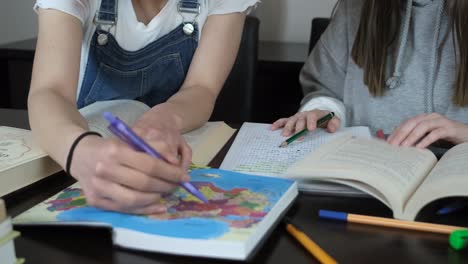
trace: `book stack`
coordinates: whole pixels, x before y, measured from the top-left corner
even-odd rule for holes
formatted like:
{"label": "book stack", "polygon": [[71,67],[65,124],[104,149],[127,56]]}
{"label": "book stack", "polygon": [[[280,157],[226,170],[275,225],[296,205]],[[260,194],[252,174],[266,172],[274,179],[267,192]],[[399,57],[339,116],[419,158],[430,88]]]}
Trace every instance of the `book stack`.
{"label": "book stack", "polygon": [[0,198],[0,257],[1,263],[10,264],[14,264],[24,263],[24,259],[17,259],[16,256],[14,247],[13,240],[20,235],[20,233],[12,229],[11,219],[7,216],[4,201]]}

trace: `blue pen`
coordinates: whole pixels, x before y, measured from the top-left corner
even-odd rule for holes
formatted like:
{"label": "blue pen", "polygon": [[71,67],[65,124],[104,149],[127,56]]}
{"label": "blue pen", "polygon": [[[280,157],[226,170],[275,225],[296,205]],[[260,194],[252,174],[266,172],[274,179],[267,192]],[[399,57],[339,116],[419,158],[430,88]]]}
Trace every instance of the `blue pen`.
{"label": "blue pen", "polygon": [[[110,113],[105,111],[104,118],[110,123],[108,129],[120,139],[125,142],[136,150],[144,152],[152,156],[167,162],[167,160],[156,151],[137,135],[133,132],[131,128],[124,123],[124,122]],[[208,201],[199,190],[194,187],[190,182],[184,182],[180,184],[190,193],[205,203],[208,203]]]}
{"label": "blue pen", "polygon": [[467,207],[466,201],[464,202],[457,200],[457,201],[450,203],[437,211],[436,214],[439,215],[445,215],[459,211]]}

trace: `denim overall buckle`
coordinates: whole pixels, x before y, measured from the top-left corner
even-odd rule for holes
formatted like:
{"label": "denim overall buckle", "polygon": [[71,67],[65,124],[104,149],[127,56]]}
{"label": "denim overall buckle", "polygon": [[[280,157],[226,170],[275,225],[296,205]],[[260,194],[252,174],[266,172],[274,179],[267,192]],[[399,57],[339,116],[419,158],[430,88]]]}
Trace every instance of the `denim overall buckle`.
{"label": "denim overall buckle", "polygon": [[[184,26],[183,27],[183,32],[187,35],[192,35],[195,30],[194,24],[196,23],[195,21],[201,11],[201,6],[198,0],[180,0],[178,4],[178,11],[179,13],[182,17]],[[195,19],[191,22],[185,22],[185,17],[181,14],[184,13],[195,14]]]}
{"label": "denim overall buckle", "polygon": [[201,7],[199,3],[196,3],[190,6],[183,3],[187,1],[180,1],[178,4],[178,10],[179,12],[195,14],[199,15],[201,11]]}
{"label": "denim overall buckle", "polygon": [[[107,31],[103,33],[99,33],[97,40],[98,44],[102,46],[107,44],[108,40],[108,35],[110,30],[117,22],[118,0],[102,0],[99,10],[97,11],[93,21],[96,26],[100,30]],[[105,30],[101,28],[106,25],[107,29]]]}

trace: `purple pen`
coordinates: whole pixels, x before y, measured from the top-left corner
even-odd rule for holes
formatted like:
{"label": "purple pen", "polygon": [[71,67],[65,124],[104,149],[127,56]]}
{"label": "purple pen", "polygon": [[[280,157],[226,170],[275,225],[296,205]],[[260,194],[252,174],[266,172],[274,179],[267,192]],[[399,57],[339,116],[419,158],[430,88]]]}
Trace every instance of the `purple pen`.
{"label": "purple pen", "polygon": [[[103,115],[104,117],[109,123],[108,129],[120,139],[128,144],[136,150],[144,152],[152,156],[167,162],[167,160],[156,151],[137,135],[133,131],[130,127],[126,125],[123,121],[106,111]],[[208,203],[208,200],[204,197],[202,193],[189,182],[184,182],[180,184],[190,193],[205,203]]]}

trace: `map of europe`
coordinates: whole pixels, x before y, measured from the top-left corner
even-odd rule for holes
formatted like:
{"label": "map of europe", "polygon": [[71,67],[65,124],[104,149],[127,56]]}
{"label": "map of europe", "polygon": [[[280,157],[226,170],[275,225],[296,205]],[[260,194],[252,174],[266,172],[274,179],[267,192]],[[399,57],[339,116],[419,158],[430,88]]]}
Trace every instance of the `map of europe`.
{"label": "map of europe", "polygon": [[140,216],[107,211],[87,206],[85,198],[81,189],[76,187],[67,188],[54,198],[45,202],[49,212],[58,212],[57,219],[64,221],[94,221],[107,223],[115,227],[125,228],[146,233],[183,238],[197,238],[206,239],[219,237],[234,229],[251,229],[264,218],[272,207],[288,188],[290,184],[288,180],[254,176],[242,175],[242,181],[239,180],[239,173],[217,170],[198,170],[191,173],[192,184],[210,201],[206,205],[180,187],[170,195],[165,196],[159,201],[168,207],[167,212],[160,214]]}

